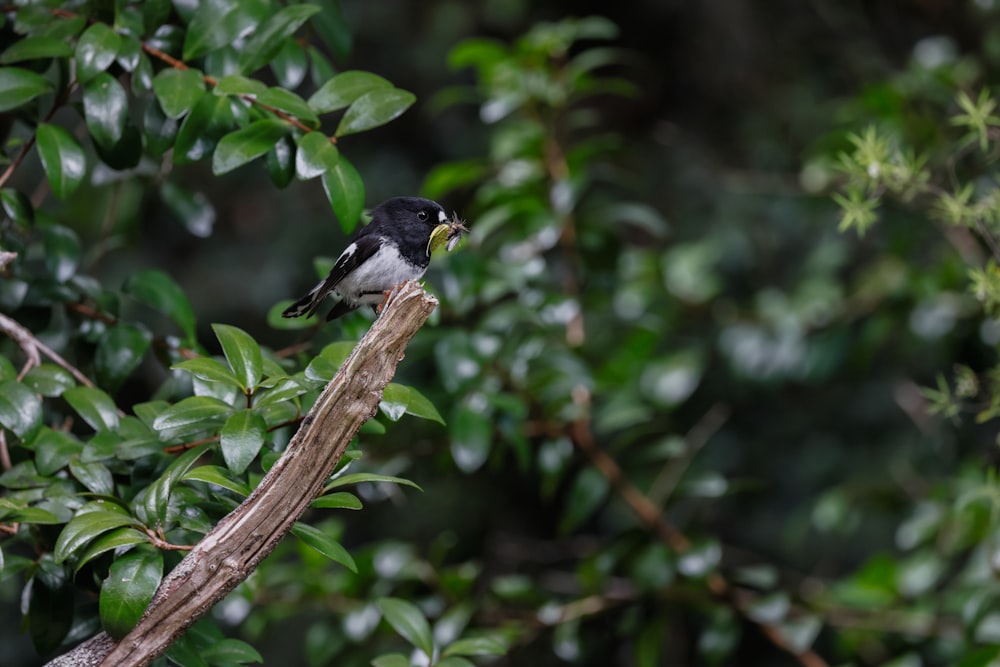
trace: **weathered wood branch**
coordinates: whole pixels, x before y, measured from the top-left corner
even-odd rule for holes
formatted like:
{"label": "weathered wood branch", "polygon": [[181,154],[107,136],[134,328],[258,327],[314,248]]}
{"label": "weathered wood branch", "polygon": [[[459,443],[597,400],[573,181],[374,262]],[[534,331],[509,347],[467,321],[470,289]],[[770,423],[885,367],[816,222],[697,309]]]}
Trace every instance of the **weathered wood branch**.
{"label": "weathered wood branch", "polygon": [[249,497],[201,540],[163,581],[144,615],[135,628],[117,644],[102,634],[50,662],[47,667],[116,667],[146,665],[170,646],[184,631],[252,573],[289,530],[321,490],[358,429],[376,413],[383,389],[391,380],[409,342],[435,308],[437,301],[412,280],[397,289],[381,314],[316,401],[284,453]]}

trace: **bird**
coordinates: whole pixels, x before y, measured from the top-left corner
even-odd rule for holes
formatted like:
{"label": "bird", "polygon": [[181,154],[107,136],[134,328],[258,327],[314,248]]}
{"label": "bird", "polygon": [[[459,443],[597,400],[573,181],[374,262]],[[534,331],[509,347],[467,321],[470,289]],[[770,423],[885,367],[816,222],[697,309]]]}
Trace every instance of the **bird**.
{"label": "bird", "polygon": [[392,197],[371,210],[371,221],[356,232],[338,258],[326,278],[281,313],[284,318],[311,316],[317,312],[331,292],[336,293],[341,299],[330,311],[325,320],[330,321],[347,314],[364,305],[369,305],[378,315],[392,289],[406,281],[419,279],[426,271],[433,251],[444,244],[449,252],[456,246],[462,234],[468,230],[455,213],[450,219],[440,204],[424,197]]}

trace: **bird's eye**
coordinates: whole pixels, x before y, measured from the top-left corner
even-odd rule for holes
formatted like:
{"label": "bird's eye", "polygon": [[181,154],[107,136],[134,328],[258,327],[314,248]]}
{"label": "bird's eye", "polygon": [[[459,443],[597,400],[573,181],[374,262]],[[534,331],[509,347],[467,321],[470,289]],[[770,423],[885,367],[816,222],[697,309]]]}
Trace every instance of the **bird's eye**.
{"label": "bird's eye", "polygon": [[417,213],[418,220],[424,221],[428,219],[428,215],[427,211],[423,210],[422,210]]}

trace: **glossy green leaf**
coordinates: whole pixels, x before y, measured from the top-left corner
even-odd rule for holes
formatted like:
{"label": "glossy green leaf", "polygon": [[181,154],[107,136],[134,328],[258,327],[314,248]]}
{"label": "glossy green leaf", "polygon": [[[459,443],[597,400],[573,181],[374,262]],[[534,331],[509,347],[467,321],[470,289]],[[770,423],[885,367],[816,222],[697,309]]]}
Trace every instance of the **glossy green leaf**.
{"label": "glossy green leaf", "polygon": [[237,387],[242,386],[229,367],[216,359],[209,357],[197,357],[174,364],[171,368],[184,370],[199,378],[208,382],[215,382]]}
{"label": "glossy green leaf", "polygon": [[[39,154],[51,188],[54,194],[62,200],[73,194],[82,182],[86,172],[86,158],[82,147],[65,128],[41,122],[36,129],[36,138]],[[0,89],[0,99],[4,99],[4,93]]]}
{"label": "glossy green leaf", "polygon": [[306,544],[333,561],[343,565],[353,572],[357,573],[357,567],[355,561],[347,551],[340,543],[317,528],[297,521],[290,531]]}
{"label": "glossy green leaf", "polygon": [[[290,137],[286,135],[276,143],[274,147],[266,154],[266,170],[274,185],[279,188],[285,188],[291,181],[295,173],[296,146]],[[284,323],[290,320],[281,318],[279,312],[279,319],[284,319]]]}
{"label": "glossy green leaf", "polygon": [[145,270],[132,275],[125,285],[125,291],[137,299],[170,317],[181,329],[188,340],[195,341],[195,329],[196,323],[193,309],[182,289],[165,272],[154,270]]}
{"label": "glossy green leaf", "polygon": [[96,142],[105,148],[110,148],[122,139],[128,115],[128,97],[126,91],[116,79],[106,72],[100,72],[83,87],[83,108],[88,129]]}
{"label": "glossy green leaf", "polygon": [[169,149],[173,147],[179,128],[179,123],[176,119],[168,117],[160,104],[146,104],[142,119],[143,135],[148,153],[155,158],[162,155]]}
{"label": "glossy green leaf", "polygon": [[163,202],[171,213],[189,233],[200,238],[206,238],[212,235],[217,215],[215,208],[204,193],[196,191],[191,191],[170,180],[166,180],[161,184],[160,193]]}
{"label": "glossy green leaf", "polygon": [[125,547],[149,542],[150,538],[142,532],[132,527],[122,527],[108,532],[93,540],[77,561],[75,568],[77,572],[87,563],[105,553]]}
{"label": "glossy green leaf", "polygon": [[103,464],[99,462],[84,462],[74,458],[69,464],[70,473],[91,492],[98,495],[114,495],[114,483],[110,470]]}
{"label": "glossy green leaf", "polygon": [[292,378],[283,378],[276,383],[274,387],[258,393],[255,398],[254,404],[256,408],[261,408],[286,401],[301,395],[310,389]]}
{"label": "glossy green leaf", "polygon": [[454,655],[467,656],[497,656],[504,655],[507,651],[507,644],[500,636],[488,635],[478,637],[462,638],[452,643],[444,650],[443,654],[445,657]]}
{"label": "glossy green leaf", "polygon": [[74,436],[64,431],[42,427],[38,434],[34,439],[33,446],[35,453],[35,462],[39,474],[50,476],[67,466],[72,457],[79,455],[83,448],[83,444]]}
{"label": "glossy green leaf", "polygon": [[252,337],[244,331],[234,326],[216,323],[212,324],[212,328],[233,371],[242,388],[246,390],[251,390],[259,384],[262,376],[263,362],[260,347]]}
{"label": "glossy green leaf", "polygon": [[110,327],[99,340],[94,359],[98,379],[101,385],[114,389],[118,388],[142,362],[152,343],[152,336],[144,327],[126,322],[119,322],[116,326]]}
{"label": "glossy green leaf", "polygon": [[[51,512],[37,507],[20,506],[6,498],[0,500],[0,520],[6,523],[23,523],[39,525],[54,525],[64,523],[61,519]],[[0,557],[0,571],[2,571],[2,557]]]}
{"label": "glossy green leaf", "polygon": [[107,393],[95,387],[79,386],[67,390],[63,393],[63,397],[88,425],[96,431],[114,430],[118,425],[119,421],[118,410],[113,401]]}
{"label": "glossy green leaf", "polygon": [[580,471],[574,480],[569,492],[565,513],[560,527],[567,532],[573,530],[589,518],[606,499],[610,488],[607,478],[595,468],[587,467]]}
{"label": "glossy green leaf", "polygon": [[204,396],[193,396],[181,400],[168,408],[154,420],[153,427],[156,431],[165,432],[171,431],[181,433],[188,433],[212,429],[218,426],[221,417],[230,414],[233,410],[231,406],[215,398]]}
{"label": "glossy green leaf", "polygon": [[296,152],[295,169],[296,176],[303,181],[323,174],[332,169],[336,169],[339,163],[339,152],[334,144],[324,135],[320,132],[310,132],[301,136],[298,140],[298,148]]}
{"label": "glossy green leaf", "polygon": [[331,0],[321,0],[315,3],[322,7],[321,13],[312,18],[311,24],[324,43],[335,56],[340,59],[346,59],[351,51],[353,36],[353,29],[343,15],[339,2]]}
{"label": "glossy green leaf", "polygon": [[201,445],[189,449],[175,459],[157,479],[147,487],[145,496],[141,498],[141,505],[136,498],[136,511],[143,520],[152,527],[164,528],[168,518],[169,501],[175,486],[206,451],[209,445]]}
{"label": "glossy green leaf", "polygon": [[24,193],[12,188],[3,188],[0,192],[0,205],[8,217],[18,226],[27,226],[33,223],[34,219],[34,209],[29,198]]}
{"label": "glossy green leaf", "polygon": [[114,61],[121,43],[121,38],[115,31],[106,24],[98,22],[91,25],[85,30],[78,40],[76,48],[77,77],[80,82],[85,84],[97,75],[107,69]]}
{"label": "glossy green leaf", "polygon": [[161,581],[163,573],[163,557],[159,550],[143,549],[126,555],[115,560],[111,565],[108,576],[102,584],[99,600],[99,612],[102,626],[106,632],[114,638],[119,639],[127,634],[136,624],[148,605]]}
{"label": "glossy green leaf", "polygon": [[205,92],[205,86],[202,73],[195,69],[180,69],[168,68],[160,71],[153,79],[153,89],[165,114],[171,118],[178,118],[193,108]]}
{"label": "glossy green leaf", "polygon": [[335,488],[363,482],[389,482],[409,486],[417,489],[422,490],[418,485],[408,479],[392,476],[369,473],[351,473],[338,476],[329,482],[324,488],[324,494]]}
{"label": "glossy green leaf", "polygon": [[284,121],[269,119],[255,121],[246,127],[226,135],[218,142],[213,157],[212,170],[217,175],[224,174],[265,154],[289,131],[291,126]]}
{"label": "glossy green leaf", "polygon": [[64,38],[46,35],[32,35],[16,41],[0,55],[0,64],[7,64],[24,61],[58,57],[65,58],[73,55],[73,47]]}
{"label": "glossy green leaf", "polygon": [[266,439],[266,423],[261,415],[250,410],[242,410],[231,415],[226,421],[222,429],[220,443],[223,456],[229,470],[236,474],[243,473],[259,452]]}
{"label": "glossy green leaf", "polygon": [[188,26],[183,47],[183,59],[187,61],[219,48],[230,45],[264,18],[266,3],[243,0],[207,0],[197,4],[197,8]]}
{"label": "glossy green leaf", "polygon": [[364,207],[365,193],[364,183],[360,175],[354,167],[344,156],[340,155],[336,167],[328,170],[321,176],[324,190],[343,231],[348,234],[353,231],[357,225]]}
{"label": "glossy green leaf", "polygon": [[84,546],[99,536],[111,530],[127,526],[131,526],[137,523],[134,518],[120,511],[91,511],[83,513],[78,513],[63,529],[57,539],[54,551],[56,562],[62,562],[74,555]]}
{"label": "glossy green leaf", "polygon": [[34,72],[24,69],[13,67],[2,67],[0,71],[0,112],[8,111],[19,107],[53,89],[53,84],[46,78]]}
{"label": "glossy green leaf", "polygon": [[234,128],[235,122],[230,99],[224,96],[212,95],[203,95],[184,119],[180,127],[174,148],[174,164],[182,164],[199,160],[207,156],[214,150],[218,140]]}
{"label": "glossy green leaf", "polygon": [[289,90],[295,90],[303,83],[309,70],[309,64],[306,49],[294,40],[286,40],[281,49],[269,63],[270,67],[280,86]]}
{"label": "glossy green leaf", "polygon": [[479,469],[487,460],[492,449],[493,435],[493,423],[490,416],[465,404],[461,404],[457,407],[450,420],[450,446],[452,457],[457,467],[464,472],[468,473]]}
{"label": "glossy green leaf", "polygon": [[74,231],[61,225],[53,225],[45,228],[44,233],[45,263],[47,268],[57,282],[65,282],[75,275],[80,260],[81,250],[81,244],[78,236]]}
{"label": "glossy green leaf", "polygon": [[347,492],[334,492],[336,493],[325,494],[316,498],[311,502],[310,507],[314,508],[337,509],[346,509],[359,510],[363,508],[361,500],[351,493]]}
{"label": "glossy green leaf", "polygon": [[221,466],[199,466],[191,469],[182,476],[182,480],[199,481],[209,483],[232,491],[244,497],[250,494],[251,489],[246,483],[238,479],[228,470],[222,467]]}
{"label": "glossy green leaf", "polygon": [[202,651],[202,655],[211,665],[221,665],[242,664],[255,662],[260,663],[264,662],[263,658],[260,653],[247,643],[238,639],[226,638],[214,642]]}
{"label": "glossy green leaf", "polygon": [[392,121],[408,109],[416,100],[416,96],[407,91],[395,88],[380,88],[366,93],[353,102],[348,108],[340,122],[334,136],[339,137],[372,129]]}
{"label": "glossy green leaf", "polygon": [[76,386],[76,380],[68,371],[61,367],[51,363],[44,363],[30,369],[21,381],[34,392],[43,396],[52,397],[60,396],[67,389]]}
{"label": "glossy green leaf", "polygon": [[295,117],[305,125],[315,128],[320,125],[316,115],[303,99],[294,93],[278,87],[272,87],[259,94],[257,100],[259,104],[284,112]]}
{"label": "glossy green leaf", "polygon": [[212,91],[217,95],[251,95],[255,96],[265,92],[268,88],[266,84],[256,79],[246,77],[241,75],[234,74],[223,77],[217,81],[216,85]]}
{"label": "glossy green leaf", "polygon": [[465,658],[460,656],[453,655],[444,658],[441,660],[434,663],[436,667],[476,667],[474,663]]}
{"label": "glossy green leaf", "polygon": [[348,107],[364,94],[380,89],[393,89],[392,83],[382,77],[366,71],[350,70],[339,73],[327,81],[309,98],[308,103],[317,113],[326,113]]}
{"label": "glossy green leaf", "polygon": [[377,599],[377,605],[382,612],[384,618],[393,628],[396,632],[416,648],[422,651],[429,657],[434,654],[434,643],[430,627],[425,616],[416,605],[402,599],[385,597]]}
{"label": "glossy green leaf", "polygon": [[252,72],[269,63],[279,52],[287,39],[291,36],[312,16],[320,11],[320,7],[309,4],[299,4],[285,7],[264,22],[247,42],[240,56],[239,63],[240,70],[247,73]]}
{"label": "glossy green leaf", "polygon": [[15,380],[8,380],[0,383],[0,424],[22,438],[34,433],[41,426],[42,410],[41,400],[26,386]]}
{"label": "glossy green leaf", "polygon": [[411,667],[411,663],[408,657],[404,655],[396,653],[391,654],[385,654],[374,658],[371,662],[372,667]]}

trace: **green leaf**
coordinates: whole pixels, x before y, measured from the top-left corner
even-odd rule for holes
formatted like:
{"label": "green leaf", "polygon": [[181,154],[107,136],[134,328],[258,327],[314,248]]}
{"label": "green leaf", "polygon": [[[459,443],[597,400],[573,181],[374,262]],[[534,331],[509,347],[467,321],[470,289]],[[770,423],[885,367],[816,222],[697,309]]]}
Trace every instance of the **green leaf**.
{"label": "green leaf", "polygon": [[153,429],[161,433],[170,432],[172,437],[195,432],[214,429],[218,424],[221,417],[229,414],[233,411],[232,407],[216,398],[204,396],[193,396],[184,399],[166,409],[153,421]]}
{"label": "green leaf", "polygon": [[24,193],[12,188],[3,188],[0,192],[0,205],[2,205],[3,210],[16,225],[21,226],[27,226],[32,224],[34,220],[34,209],[29,198]]}
{"label": "green leaf", "polygon": [[238,388],[242,387],[229,367],[216,359],[209,357],[197,357],[174,364],[171,368],[184,370],[198,378],[213,383],[220,383]]}
{"label": "green leaf", "polygon": [[595,468],[589,467],[583,469],[577,476],[572,485],[569,492],[569,498],[566,504],[567,509],[560,525],[561,529],[568,532],[574,529],[593,514],[596,509],[602,504],[609,492],[609,484],[607,478]]}
{"label": "green leaf", "polygon": [[306,22],[310,17],[319,12],[322,8],[308,4],[300,4],[287,6],[268,19],[253,35],[246,43],[239,59],[239,69],[244,72],[252,72],[267,64],[274,59],[283,46],[286,39],[294,34],[302,24]]}
{"label": "green leaf", "polygon": [[203,95],[184,119],[180,127],[174,148],[174,164],[180,164],[196,161],[210,154],[214,149],[219,139],[232,130],[236,122],[231,106],[231,101],[227,96]]}
{"label": "green leaf", "polygon": [[123,527],[108,532],[93,541],[78,559],[75,568],[75,572],[79,571],[86,563],[109,551],[116,550],[121,548],[149,542],[149,537],[137,529],[130,527]]}
{"label": "green leaf", "polygon": [[485,635],[484,636],[459,639],[448,646],[443,653],[445,657],[454,655],[467,656],[487,656],[491,655],[496,656],[504,655],[507,651],[507,644],[500,636]]}
{"label": "green leaf", "polygon": [[254,122],[246,127],[226,135],[220,140],[214,152],[212,168],[214,174],[219,175],[226,173],[268,152],[292,128],[289,124],[283,121],[271,119],[262,119]]}
{"label": "green leaf", "polygon": [[49,363],[44,363],[30,369],[21,381],[35,393],[50,397],[58,397],[66,390],[76,385],[76,381],[68,371],[59,366]]}
{"label": "green leaf", "polygon": [[[266,154],[266,169],[274,185],[279,188],[284,188],[291,182],[295,169],[295,156],[296,152],[295,145],[289,136],[285,136],[277,142],[273,148]],[[287,323],[288,319],[281,318],[278,312],[279,319],[283,319]]]}
{"label": "green leaf", "polygon": [[207,450],[208,445],[201,445],[187,450],[170,464],[160,477],[147,487],[145,495],[141,500],[141,505],[136,508],[145,514],[144,520],[151,525],[163,527],[167,520],[170,497],[176,484]]}
{"label": "green leaf", "polygon": [[181,479],[188,481],[200,481],[215,485],[232,491],[244,497],[248,495],[252,489],[244,482],[235,478],[227,469],[212,465],[193,468],[185,473]]}
{"label": "green leaf", "polygon": [[245,642],[237,639],[227,638],[213,642],[200,653],[211,665],[219,665],[242,664],[254,662],[263,663],[263,657],[251,646]]}
{"label": "green leaf", "polygon": [[188,26],[184,42],[182,59],[187,61],[233,43],[264,18],[265,3],[231,0],[208,0],[197,4],[197,8]]}
{"label": "green leaf", "polygon": [[132,275],[125,285],[125,290],[137,299],[170,317],[182,330],[188,341],[194,341],[196,337],[195,329],[196,323],[193,309],[182,289],[165,272],[154,270],[146,270]]}
{"label": "green leaf", "polygon": [[464,472],[469,473],[479,469],[487,460],[492,447],[493,435],[493,423],[489,415],[466,404],[460,404],[450,419],[450,446],[452,457],[459,469]]}
{"label": "green leaf", "polygon": [[203,76],[201,72],[195,69],[183,69],[168,68],[160,71],[153,79],[153,89],[165,114],[171,118],[177,118],[192,109],[205,92]]}
{"label": "green leaf", "polygon": [[63,529],[57,539],[53,554],[58,564],[72,556],[84,546],[99,536],[111,530],[127,526],[134,526],[138,523],[133,517],[121,511],[96,510],[77,514]]}
{"label": "green leaf", "polygon": [[324,83],[308,100],[308,105],[318,113],[326,113],[348,107],[363,95],[378,89],[393,89],[392,83],[377,75],[365,71],[349,70],[336,75]]}
{"label": "green leaf", "polygon": [[151,345],[152,337],[144,327],[126,322],[121,322],[108,329],[98,343],[94,359],[98,380],[102,386],[117,389],[125,380],[142,362]]}
{"label": "green leaf", "polygon": [[229,470],[236,474],[242,474],[258,454],[265,441],[266,435],[266,424],[262,416],[250,410],[242,410],[231,415],[227,420],[222,430],[220,443],[223,456]]}
{"label": "green leaf", "polygon": [[340,155],[336,167],[328,170],[321,176],[324,190],[342,229],[347,233],[353,231],[359,220],[364,206],[365,192],[363,180],[355,168],[344,156]]}
{"label": "green leaf", "polygon": [[386,482],[395,483],[412,487],[418,490],[422,490],[418,485],[407,479],[398,477],[369,473],[352,473],[339,476],[330,481],[324,488],[324,494],[335,488],[363,482]]}
{"label": "green leaf", "polygon": [[341,544],[317,528],[297,521],[290,531],[306,544],[333,561],[343,565],[353,572],[357,573],[357,567],[355,561]]}
{"label": "green leaf", "polygon": [[363,508],[362,502],[354,494],[347,492],[336,492],[319,496],[312,501],[310,505],[313,508],[338,509],[346,509],[359,510]]}
{"label": "green leaf", "polygon": [[352,28],[345,19],[340,8],[340,3],[330,0],[324,0],[318,3],[322,8],[322,12],[313,19],[312,25],[324,43],[337,58],[346,59],[350,53],[352,44],[353,33]]}
{"label": "green leaf", "polygon": [[114,494],[114,483],[110,470],[100,462],[83,462],[73,458],[69,463],[70,473],[91,492],[98,495],[106,495],[110,496]]}
{"label": "green leaf", "polygon": [[42,427],[38,434],[34,439],[33,446],[35,453],[35,462],[39,474],[50,476],[68,465],[71,458],[78,455],[83,450],[83,443],[70,434],[60,430],[54,430],[47,427]]}
{"label": "green leaf", "polygon": [[94,387],[78,386],[67,390],[63,393],[63,397],[94,431],[109,431],[117,428],[119,421],[118,411],[112,399],[103,391]]}
{"label": "green leaf", "polygon": [[444,425],[445,421],[433,404],[422,394],[412,386],[405,386],[390,382],[383,393],[383,401],[386,401],[386,392],[388,392],[389,400],[404,404],[404,412],[413,416],[434,421]]}
{"label": "green leaf", "polygon": [[251,95],[256,96],[266,91],[268,87],[262,81],[235,74],[226,76],[218,80],[213,90],[216,95]]}
{"label": "green leaf", "polygon": [[296,94],[279,87],[271,87],[257,96],[258,103],[284,112],[295,117],[308,126],[315,128],[319,126],[319,121],[316,115],[303,99]]}
{"label": "green leaf", "polygon": [[163,559],[160,551],[144,549],[127,555],[116,560],[111,565],[109,574],[102,585],[99,600],[99,612],[102,625],[105,631],[115,639],[119,639],[126,635],[136,624],[155,594],[163,575]]}
{"label": "green leaf", "polygon": [[309,71],[309,64],[306,49],[294,40],[286,40],[281,49],[270,62],[269,65],[280,86],[293,91],[301,85]]}
{"label": "green leaf", "polygon": [[95,141],[107,150],[120,142],[123,136],[128,116],[128,97],[126,91],[116,79],[106,72],[100,72],[83,87],[83,106],[87,127]]}
{"label": "green leaf", "polygon": [[15,380],[9,380],[0,383],[0,425],[12,431],[19,437],[23,439],[32,434],[41,426],[42,410],[41,400],[25,385]]}
{"label": "green leaf", "polygon": [[65,58],[73,55],[73,48],[65,39],[47,35],[33,35],[16,41],[0,55],[0,64],[6,64],[28,60],[33,60],[49,58]]}
{"label": "green leaf", "polygon": [[192,235],[202,238],[206,238],[210,236],[213,230],[216,217],[215,209],[207,197],[201,192],[192,192],[178,185],[173,180],[165,180],[161,186],[160,193],[163,202],[174,216]]}
{"label": "green leaf", "polygon": [[222,324],[212,324],[212,328],[218,340],[238,382],[245,391],[252,391],[260,382],[262,374],[263,361],[260,347],[254,339],[244,331],[234,326]]}
{"label": "green leaf", "polygon": [[393,88],[389,89],[377,89],[366,93],[352,103],[345,113],[334,135],[339,137],[364,131],[386,124],[399,116],[415,102],[416,98],[412,93],[400,89]]}
{"label": "green leaf", "polygon": [[115,31],[106,24],[97,22],[87,28],[79,38],[76,48],[77,78],[80,82],[85,84],[97,75],[107,69],[114,61],[121,43],[121,38]]}
{"label": "green leaf", "polygon": [[476,667],[475,664],[463,657],[457,656],[450,656],[434,663],[435,667]]}
{"label": "green leaf", "polygon": [[255,396],[254,407],[261,408],[286,401],[306,393],[309,389],[301,384],[293,378],[283,378],[276,383],[274,387],[259,393]]}
{"label": "green leaf", "polygon": [[296,176],[301,180],[307,180],[323,174],[332,169],[336,169],[339,163],[339,152],[334,144],[328,138],[320,132],[310,132],[301,136],[298,140],[298,148],[296,152],[295,169]]}
{"label": "green leaf", "polygon": [[61,225],[53,225],[45,228],[44,233],[45,263],[47,268],[57,282],[64,283],[75,275],[79,263],[81,252],[81,244],[79,238],[74,231]]}
{"label": "green leaf", "polygon": [[434,645],[430,627],[425,616],[414,604],[402,599],[385,597],[377,600],[377,605],[381,610],[386,621],[392,626],[395,631],[412,645],[425,653],[429,657],[434,655]]}
{"label": "green leaf", "polygon": [[[85,154],[80,145],[65,128],[41,122],[36,129],[36,140],[40,158],[53,192],[60,199],[66,199],[77,189],[84,179],[86,168]],[[0,99],[7,99],[4,92],[0,83]]]}
{"label": "green leaf", "polygon": [[0,113],[20,107],[35,98],[52,90],[53,86],[52,82],[40,75],[28,70],[14,67],[2,67],[0,71]]}

